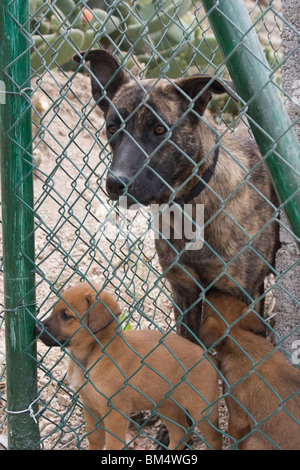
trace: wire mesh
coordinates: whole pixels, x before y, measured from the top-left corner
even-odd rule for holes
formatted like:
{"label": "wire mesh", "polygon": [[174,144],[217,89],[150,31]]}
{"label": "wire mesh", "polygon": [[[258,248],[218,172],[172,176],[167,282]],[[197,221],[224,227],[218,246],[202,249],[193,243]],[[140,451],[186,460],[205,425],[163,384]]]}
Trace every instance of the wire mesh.
{"label": "wire mesh", "polygon": [[[206,73],[230,80],[227,66],[209,23],[208,15],[200,1],[142,0],[132,2],[100,0],[54,1],[30,0],[30,31],[27,44],[31,51],[32,127],[32,155],[34,179],[35,258],[37,317],[40,322],[47,317],[66,288],[83,280],[107,288],[121,305],[123,313],[121,320],[123,329],[174,331],[183,318],[174,319],[173,309],[176,303],[156,253],[152,214],[148,207],[140,207],[138,212],[124,210],[108,198],[105,183],[112,160],[111,149],[106,135],[104,115],[91,97],[90,71],[72,61],[72,56],[84,50],[102,47],[113,53],[135,81],[148,78],[172,80],[198,73]],[[39,341],[37,358],[39,397],[39,419],[42,449],[86,449],[87,441],[83,404],[78,394],[73,392],[65,380],[70,353],[66,348],[49,348]],[[289,57],[284,57],[281,35],[283,28],[290,28],[299,40],[299,34],[284,17],[280,0],[269,1],[247,0],[246,5],[272,72],[270,78],[277,84],[287,105],[299,110],[296,87],[289,93],[282,88],[282,72]],[[247,119],[247,103],[238,103],[224,95],[214,95],[209,105],[209,111],[218,130],[217,139],[230,133],[247,138],[253,137]],[[157,446],[157,402],[152,411],[127,416],[130,424],[125,447],[131,449],[152,449]],[[271,324],[279,348],[287,337],[299,338],[299,325],[292,325],[285,337],[281,337],[268,319],[276,317],[275,289],[282,288],[280,281],[289,270],[299,265],[297,259],[291,261],[286,272],[278,272],[272,267],[273,275],[265,280],[266,314],[265,321]],[[0,330],[1,354],[0,419],[1,445],[5,447],[6,417],[4,323],[1,316]],[[228,413],[224,398],[232,393],[230,387],[223,393],[220,388],[219,407],[223,448],[229,448]],[[188,446],[192,449],[205,449],[205,439],[192,422],[193,436]],[[227,263],[220,258],[226,269],[250,246],[259,233],[248,236],[248,244]],[[221,203],[218,213],[224,212],[226,201],[232,197],[230,193]],[[294,293],[286,292],[298,307],[299,303]],[[195,281],[203,297],[208,290]],[[289,234],[293,234],[283,219],[280,224]],[[297,113],[292,125],[295,129],[300,119]],[[266,225],[270,225],[279,213],[280,207]],[[288,55],[296,54],[298,45]]]}

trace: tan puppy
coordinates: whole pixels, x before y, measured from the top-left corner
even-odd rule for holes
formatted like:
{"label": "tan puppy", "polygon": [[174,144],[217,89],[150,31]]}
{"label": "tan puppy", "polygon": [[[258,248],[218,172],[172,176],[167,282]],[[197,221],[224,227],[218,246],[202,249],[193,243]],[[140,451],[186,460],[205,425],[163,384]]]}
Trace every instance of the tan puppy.
{"label": "tan puppy", "polygon": [[239,448],[249,450],[280,449],[284,450],[293,449],[300,449],[300,371],[288,363],[266,338],[262,336],[263,326],[257,315],[253,312],[241,301],[233,298],[227,294],[213,293],[206,299],[212,304],[206,303],[200,337],[206,347],[213,347],[217,352],[216,356],[220,364],[220,370],[228,384],[229,394],[226,399],[230,415],[228,432],[234,438],[234,442],[240,441]]}
{"label": "tan puppy", "polygon": [[[126,433],[131,412],[157,408],[168,429],[170,438],[169,449],[183,449],[188,439],[186,410],[203,433],[208,444],[215,449],[221,449],[222,435],[216,429],[218,425],[218,373],[214,366],[203,356],[203,349],[174,333],[169,333],[164,337],[159,331],[121,331],[116,319],[121,312],[117,302],[105,292],[101,292],[100,297],[88,283],[81,283],[66,291],[54,308],[50,316],[36,329],[36,333],[47,346],[57,346],[64,345],[69,351],[71,359],[68,372],[70,386],[79,393],[86,410],[86,422],[89,444],[89,449],[122,449],[126,443]],[[212,408],[209,404],[216,402]]]}

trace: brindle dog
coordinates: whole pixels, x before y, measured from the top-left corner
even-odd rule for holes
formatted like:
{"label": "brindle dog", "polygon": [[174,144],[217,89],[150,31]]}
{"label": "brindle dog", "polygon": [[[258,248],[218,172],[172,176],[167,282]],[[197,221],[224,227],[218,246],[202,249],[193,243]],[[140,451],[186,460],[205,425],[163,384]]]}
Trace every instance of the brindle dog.
{"label": "brindle dog", "polygon": [[[113,159],[107,176],[106,187],[109,197],[114,201],[123,195],[128,195],[129,205],[136,203],[146,205],[176,202],[180,205],[187,203],[192,205],[203,204],[205,225],[203,247],[197,250],[186,249],[186,238],[177,239],[172,232],[169,241],[162,237],[156,240],[156,247],[162,269],[171,285],[182,334],[192,340],[198,335],[201,319],[201,299],[208,290],[227,292],[249,304],[262,296],[264,289],[264,279],[270,273],[278,246],[278,225],[274,218],[277,200],[269,177],[254,140],[238,138],[228,131],[221,137],[210,121],[203,115],[214,93],[218,94],[227,93],[235,99],[235,93],[228,83],[204,74],[178,79],[173,82],[167,79],[145,79],[138,82],[121,68],[119,62],[106,50],[93,50],[74,57],[75,62],[90,61],[91,71],[92,95],[104,113],[108,138],[112,149]],[[258,309],[264,310],[262,297]]]}

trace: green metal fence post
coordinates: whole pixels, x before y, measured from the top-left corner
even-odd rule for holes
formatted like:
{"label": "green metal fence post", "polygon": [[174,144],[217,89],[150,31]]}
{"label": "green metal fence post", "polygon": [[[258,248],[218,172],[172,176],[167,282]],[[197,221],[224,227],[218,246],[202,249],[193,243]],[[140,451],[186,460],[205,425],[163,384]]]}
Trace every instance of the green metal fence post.
{"label": "green metal fence post", "polygon": [[227,66],[239,95],[248,105],[247,115],[255,138],[263,156],[268,155],[266,163],[279,199],[282,204],[291,228],[298,238],[297,242],[299,247],[300,231],[300,146],[281,98],[279,90],[275,83],[271,80],[272,74],[262,50],[259,41],[243,0],[201,0],[209,16],[213,30],[226,59]]}
{"label": "green metal fence post", "polygon": [[33,330],[35,322],[34,318],[35,304],[33,187],[31,152],[31,109],[28,91],[30,75],[30,44],[26,35],[29,17],[28,1],[20,0],[2,0],[0,8],[1,78],[2,90],[6,90],[5,95],[1,94],[0,109],[0,142],[1,166],[2,200],[4,282],[5,327],[6,333],[7,414],[8,436],[8,449],[37,449],[39,445],[39,431],[35,416],[37,409],[37,384],[36,349]]}

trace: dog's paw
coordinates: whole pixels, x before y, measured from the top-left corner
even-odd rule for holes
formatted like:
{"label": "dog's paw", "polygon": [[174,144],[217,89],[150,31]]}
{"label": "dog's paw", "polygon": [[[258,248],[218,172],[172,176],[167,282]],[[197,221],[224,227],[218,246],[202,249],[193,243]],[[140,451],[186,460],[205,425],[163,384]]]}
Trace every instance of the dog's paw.
{"label": "dog's paw", "polygon": [[157,442],[156,450],[163,450],[167,448],[168,448],[169,442],[169,434],[168,430],[164,424],[161,424],[159,429],[157,433],[155,438]]}

